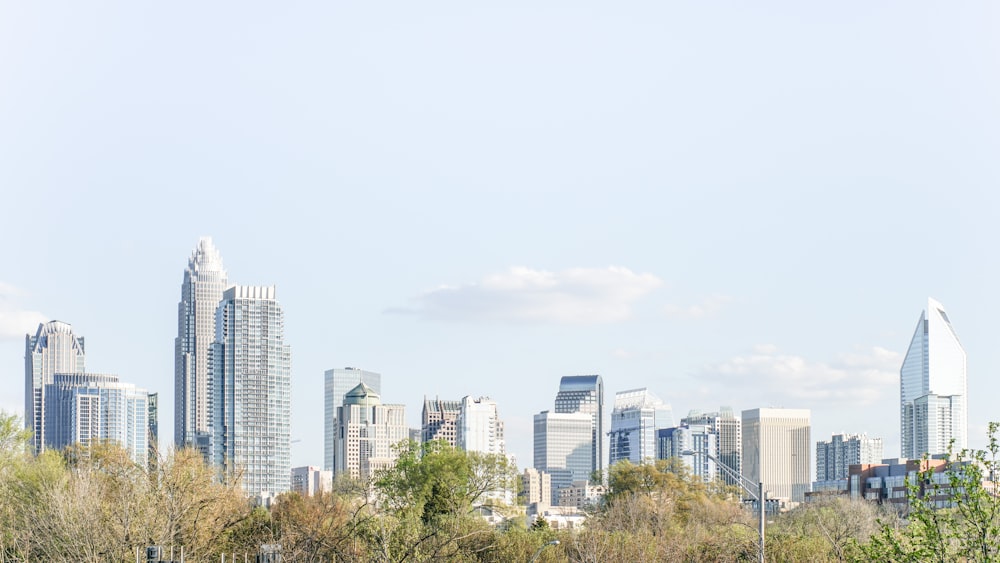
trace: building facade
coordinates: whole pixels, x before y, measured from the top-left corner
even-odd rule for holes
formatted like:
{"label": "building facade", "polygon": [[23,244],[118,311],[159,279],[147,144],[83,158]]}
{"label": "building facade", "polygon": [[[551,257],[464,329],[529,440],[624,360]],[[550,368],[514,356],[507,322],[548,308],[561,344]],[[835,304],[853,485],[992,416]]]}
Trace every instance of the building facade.
{"label": "building facade", "polygon": [[[739,481],[736,477],[742,473],[742,420],[736,416],[732,408],[724,406],[716,412],[702,413],[698,411],[690,411],[687,417],[681,419],[681,425],[706,425],[715,433],[718,446],[716,456],[720,463],[726,467],[718,467],[718,477],[729,485],[739,486]],[[725,468],[732,470],[727,472]]]}
{"label": "building facade", "polygon": [[360,383],[364,383],[377,393],[381,393],[381,374],[353,367],[347,367],[342,369],[337,368],[324,371],[324,469],[332,471],[335,464],[335,448],[334,444],[337,426],[337,408],[343,405],[344,395]]}
{"label": "building facade", "polygon": [[883,444],[881,438],[870,438],[865,434],[834,434],[829,441],[817,441],[816,446],[816,482],[839,480],[848,479],[850,464],[879,464],[883,458]]}
{"label": "building facade", "polygon": [[365,384],[361,383],[345,395],[343,405],[339,407],[337,416],[338,428],[335,443],[336,449],[334,475],[346,474],[355,479],[368,480],[379,470],[391,467],[396,458],[395,446],[408,439],[409,431],[405,418],[405,409],[403,405],[382,404],[379,394]]}
{"label": "building facade", "polygon": [[658,431],[658,459],[680,459],[693,474],[708,482],[718,478],[720,471],[715,460],[718,459],[718,433],[708,424],[683,424],[677,427],[662,429]]}
{"label": "building facade", "polygon": [[951,444],[956,452],[966,448],[968,432],[966,354],[942,304],[929,298],[927,309],[922,313],[900,369],[900,398],[901,456],[920,460],[925,454],[934,455],[947,453]]}
{"label": "building facade", "polygon": [[529,513],[536,513],[540,510],[550,506],[552,498],[551,477],[548,473],[532,468],[526,468],[522,475],[522,492],[523,502],[528,508]]}
{"label": "building facade", "polygon": [[554,412],[559,414],[578,413],[590,414],[592,423],[591,454],[591,471],[603,471],[605,462],[604,435],[604,392],[603,381],[600,375],[581,375],[577,376],[565,376],[561,378],[559,389],[556,396]]}
{"label": "building facade", "polygon": [[609,445],[609,467],[620,461],[626,460],[634,464],[638,464],[657,459],[657,430],[674,426],[671,407],[645,388],[617,392],[611,418],[611,425]]}
{"label": "building facade", "polygon": [[81,373],[85,371],[85,355],[84,338],[76,336],[70,324],[59,321],[51,321],[39,325],[35,335],[26,334],[25,359],[24,415],[25,427],[33,432],[31,445],[34,453],[40,453],[46,447],[44,408],[45,410],[45,386],[53,382],[53,376],[58,373]]}
{"label": "building facade", "polygon": [[506,455],[506,450],[504,436],[504,425],[499,416],[496,402],[486,396],[475,399],[470,396],[466,396],[459,402],[459,411],[455,420],[456,432],[456,446],[468,452],[477,452],[487,454]]}
{"label": "building facade", "polygon": [[216,338],[211,352],[213,438],[209,450],[212,460],[228,474],[242,476],[243,489],[249,494],[288,492],[290,486],[291,350],[284,340],[284,313],[277,299],[274,286],[234,286],[225,291],[216,316]]}
{"label": "building facade", "polygon": [[439,398],[429,399],[425,397],[421,417],[421,442],[427,442],[437,440],[442,440],[453,446],[457,446],[457,429],[456,424],[461,406],[461,401],[449,400],[443,400]]}
{"label": "building facade", "polygon": [[209,354],[215,339],[215,321],[216,311],[228,286],[228,280],[221,256],[209,237],[202,237],[191,255],[183,276],[180,300],[178,304],[178,332],[175,341],[175,375],[174,440],[177,447],[194,446],[207,455],[208,444],[213,430],[210,421],[210,373]]}
{"label": "building facade", "polygon": [[585,412],[559,413],[544,411],[534,416],[534,468],[551,476],[552,497],[550,502],[554,507],[558,502],[558,489],[569,487],[576,481],[588,481],[593,471],[593,416]]}
{"label": "building facade", "polygon": [[51,382],[45,385],[45,409],[44,421],[46,448],[58,450],[76,444],[87,446],[103,442],[115,443],[125,449],[132,461],[145,467],[149,461],[149,396],[146,390],[138,388],[134,385],[120,382],[117,376],[107,374],[85,373],[60,373],[54,375]]}
{"label": "building facade", "polygon": [[291,469],[290,482],[291,491],[299,494],[304,497],[309,497],[319,495],[332,490],[332,471],[322,469],[312,466],[304,466],[302,467],[296,467]]}
{"label": "building facade", "polygon": [[759,408],[742,411],[742,424],[744,476],[752,483],[763,482],[767,496],[772,499],[788,499],[794,502],[802,502],[810,488],[811,465],[810,460],[811,445],[810,436],[810,410],[803,409]]}

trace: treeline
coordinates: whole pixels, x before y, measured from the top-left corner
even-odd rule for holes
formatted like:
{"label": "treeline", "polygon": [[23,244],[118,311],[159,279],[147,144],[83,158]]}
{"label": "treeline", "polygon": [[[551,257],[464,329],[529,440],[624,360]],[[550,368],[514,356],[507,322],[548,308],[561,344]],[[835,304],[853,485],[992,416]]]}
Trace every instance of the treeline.
{"label": "treeline", "polygon": [[[151,470],[135,465],[122,449],[107,445],[44,453],[36,457],[27,453],[27,436],[16,417],[0,414],[0,562],[37,561],[134,562],[136,549],[151,545],[174,546],[176,560],[183,545],[186,562],[219,562],[223,554],[253,558],[262,544],[281,544],[284,561],[402,562],[407,561],[523,562],[537,555],[538,562],[677,561],[756,561],[759,544],[755,517],[741,506],[738,491],[692,478],[681,466],[665,461],[642,465],[618,464],[609,471],[607,498],[593,511],[582,530],[553,530],[541,520],[526,526],[522,508],[499,504],[497,492],[516,484],[515,470],[502,457],[469,454],[440,443],[403,446],[397,465],[366,484],[338,480],[332,492],[306,499],[294,493],[280,496],[270,510],[251,506],[235,480],[226,480],[204,464],[197,453],[185,450],[168,455]],[[932,510],[932,506],[916,504],[908,525],[873,505],[841,499],[806,505],[768,523],[766,542],[767,561],[989,561],[996,557],[998,516],[996,496],[963,482],[953,489],[966,497],[965,509]],[[498,526],[491,526],[479,515],[486,507],[510,517]],[[971,505],[984,517],[978,519],[968,510]],[[989,546],[975,551],[977,540]],[[955,478],[970,478],[968,470]]]}

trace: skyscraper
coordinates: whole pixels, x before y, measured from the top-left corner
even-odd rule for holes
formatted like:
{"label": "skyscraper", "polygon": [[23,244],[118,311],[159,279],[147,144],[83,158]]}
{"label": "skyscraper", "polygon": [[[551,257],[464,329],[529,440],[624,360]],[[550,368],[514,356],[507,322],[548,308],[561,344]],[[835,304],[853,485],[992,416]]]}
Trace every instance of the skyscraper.
{"label": "skyscraper", "polygon": [[657,430],[674,426],[671,407],[663,402],[645,388],[617,392],[611,419],[609,467],[622,460],[627,460],[634,464],[655,460],[657,456]]}
{"label": "skyscraper", "polygon": [[344,395],[360,383],[364,383],[377,393],[381,393],[381,374],[352,367],[347,367],[342,369],[337,368],[324,371],[324,470],[332,470],[335,465],[335,451],[334,442],[337,426],[336,418],[338,407],[342,406]]}
{"label": "skyscraper", "polygon": [[928,299],[928,307],[921,315],[900,370],[900,395],[901,453],[903,457],[919,459],[925,454],[933,455],[946,453],[953,439],[955,452],[967,447],[967,399],[966,354],[942,305],[933,299]]}
{"label": "skyscraper", "polygon": [[690,411],[687,417],[681,420],[681,425],[692,425],[707,424],[717,435],[718,450],[715,454],[719,461],[733,471],[727,471],[720,467],[718,471],[718,477],[728,484],[739,486],[739,481],[734,477],[742,474],[742,421],[736,417],[732,407],[722,406],[718,412],[703,413],[696,411]]}
{"label": "skyscraper", "polygon": [[474,399],[470,396],[466,396],[461,400],[456,422],[456,446],[468,452],[477,452],[489,454],[505,455],[504,425],[499,417],[496,402],[486,397]]}
{"label": "skyscraper", "polygon": [[767,498],[782,498],[797,502],[803,502],[805,493],[809,491],[811,470],[810,463],[810,411],[805,409],[759,408],[742,411],[742,426],[744,475],[751,483],[763,482]]}
{"label": "skyscraper", "polygon": [[291,350],[284,340],[284,313],[277,300],[274,286],[234,286],[225,291],[216,316],[216,337],[211,353],[213,439],[209,450],[212,460],[230,475],[242,474],[243,489],[250,494],[287,492],[290,485]]}
{"label": "skyscraper", "polygon": [[85,371],[85,361],[84,338],[76,336],[68,323],[57,321],[51,321],[39,325],[35,336],[26,335],[25,360],[25,427],[33,431],[32,448],[37,453],[43,451],[46,446],[44,417],[45,401],[45,385],[53,382],[53,376],[58,373],[77,373]]}
{"label": "skyscraper", "polygon": [[367,480],[379,470],[389,467],[395,463],[396,453],[394,446],[408,438],[409,430],[405,421],[405,409],[404,405],[382,404],[379,394],[362,382],[345,395],[343,405],[339,407],[337,416],[338,428],[335,439],[336,449],[334,475],[345,474],[353,478]]}
{"label": "skyscraper", "polygon": [[428,442],[434,440],[443,440],[452,446],[457,446],[457,432],[456,423],[461,405],[461,401],[434,399],[429,399],[425,397],[421,417],[421,442]]}
{"label": "skyscraper", "polygon": [[127,383],[120,382],[117,376],[104,374],[84,373],[61,373],[53,375],[51,382],[45,385],[45,408],[44,421],[46,448],[59,449],[75,444],[87,445],[107,441],[118,444],[126,450],[133,461],[145,467],[149,461],[149,396],[146,390]]}
{"label": "skyscraper", "polygon": [[835,434],[829,441],[820,441],[816,443],[816,482],[848,479],[849,473],[849,466],[853,464],[880,464],[883,458],[883,446],[881,438],[870,438],[865,434]]}
{"label": "skyscraper", "polygon": [[717,478],[719,472],[718,465],[715,461],[718,457],[718,433],[708,424],[685,424],[678,427],[666,428],[657,431],[658,441],[658,458],[663,459],[679,458],[688,467],[692,474],[701,478],[708,483]]}
{"label": "skyscraper", "polygon": [[203,237],[199,241],[184,272],[178,311],[178,335],[175,340],[175,386],[174,441],[180,447],[192,445],[207,453],[208,440],[212,431],[210,422],[209,353],[215,337],[215,314],[228,283],[227,274],[223,266],[221,256],[209,237]]}
{"label": "skyscraper", "polygon": [[[591,415],[592,425],[591,452],[591,471],[603,470],[604,464],[604,396],[603,381],[600,375],[585,375],[583,376],[566,376],[562,377],[555,401],[555,413],[585,413]],[[553,477],[553,486],[555,486],[555,477]]]}
{"label": "skyscraper", "polygon": [[557,504],[559,489],[570,487],[574,482],[589,481],[593,468],[593,416],[582,412],[560,413],[544,411],[534,416],[534,468],[551,475],[551,505]]}

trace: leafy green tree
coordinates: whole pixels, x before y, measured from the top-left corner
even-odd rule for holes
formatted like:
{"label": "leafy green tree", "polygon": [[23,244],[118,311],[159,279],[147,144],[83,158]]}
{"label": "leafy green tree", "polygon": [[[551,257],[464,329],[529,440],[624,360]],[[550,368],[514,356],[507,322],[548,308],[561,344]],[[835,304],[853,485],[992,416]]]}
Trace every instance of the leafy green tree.
{"label": "leafy green tree", "polygon": [[908,503],[907,524],[902,526],[884,521],[881,528],[868,542],[861,545],[856,560],[877,560],[893,562],[951,561],[990,562],[1000,560],[1000,499],[997,495],[995,480],[1000,468],[1000,445],[997,438],[1000,423],[992,422],[988,428],[988,445],[986,450],[963,450],[939,471],[929,465],[918,473],[916,481],[908,481]]}

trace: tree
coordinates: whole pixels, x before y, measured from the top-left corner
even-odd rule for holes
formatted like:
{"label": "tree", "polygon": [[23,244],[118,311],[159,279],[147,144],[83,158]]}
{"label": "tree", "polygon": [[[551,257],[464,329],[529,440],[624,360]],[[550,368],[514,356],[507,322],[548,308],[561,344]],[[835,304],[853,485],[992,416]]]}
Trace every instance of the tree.
{"label": "tree", "polygon": [[953,561],[985,562],[1000,560],[1000,499],[997,495],[995,477],[1000,469],[1000,446],[997,435],[1000,423],[992,422],[988,428],[988,445],[986,450],[963,450],[939,470],[925,463],[925,468],[917,474],[916,480],[908,480],[906,526],[898,526],[891,522],[882,522],[881,529],[867,542],[861,545],[858,560],[879,560],[892,562]]}

